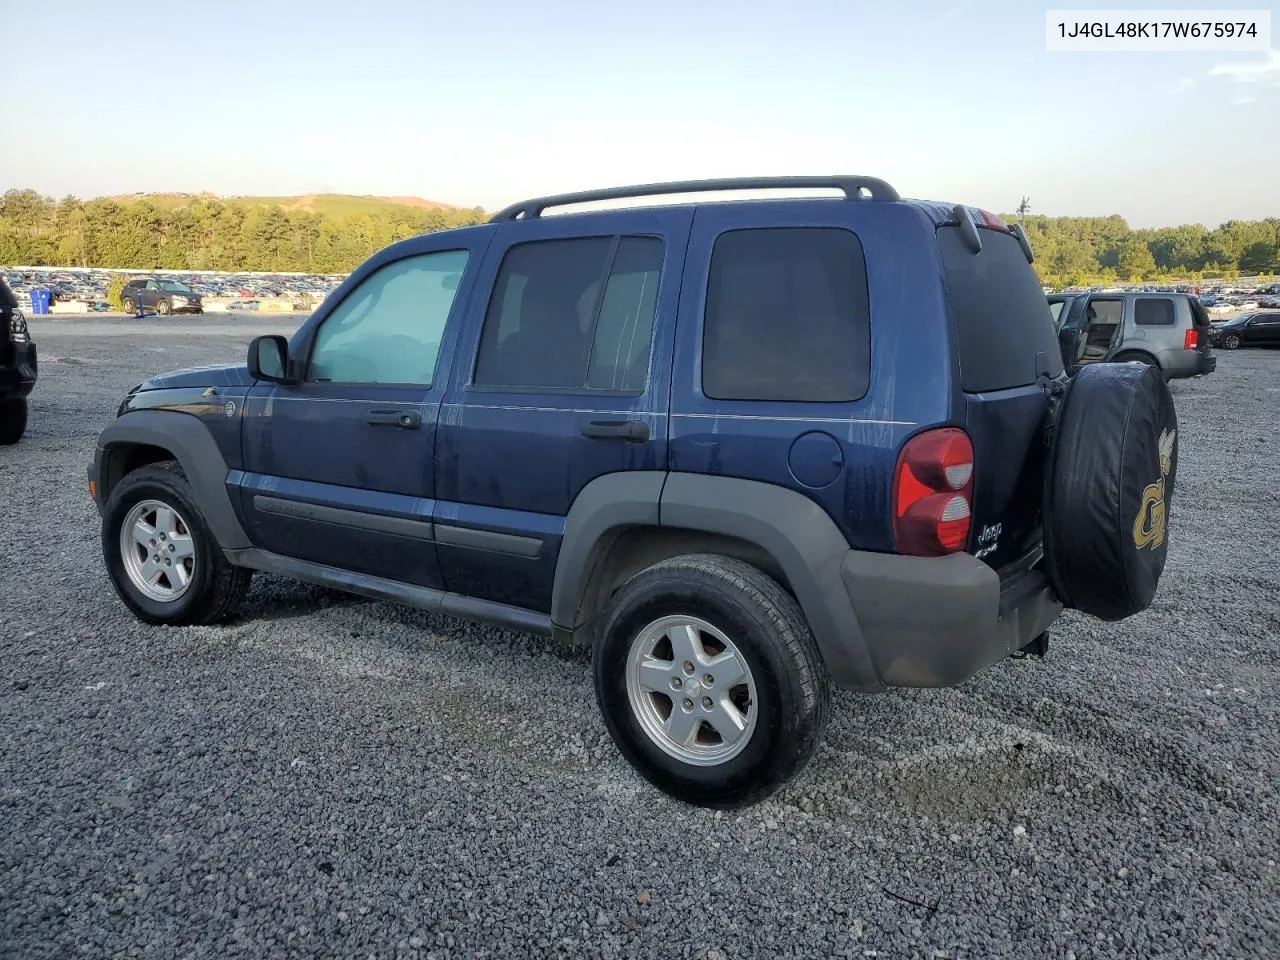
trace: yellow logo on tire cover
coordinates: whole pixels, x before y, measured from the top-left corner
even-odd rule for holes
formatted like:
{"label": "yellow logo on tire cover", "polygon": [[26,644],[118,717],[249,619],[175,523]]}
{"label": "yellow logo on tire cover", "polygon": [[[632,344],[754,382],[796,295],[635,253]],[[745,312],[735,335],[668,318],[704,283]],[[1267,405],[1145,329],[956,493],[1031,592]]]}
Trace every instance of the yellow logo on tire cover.
{"label": "yellow logo on tire cover", "polygon": [[1157,548],[1163,544],[1166,536],[1167,517],[1165,499],[1165,484],[1172,467],[1174,442],[1177,430],[1167,429],[1161,432],[1158,442],[1160,477],[1156,482],[1146,486],[1143,492],[1138,513],[1133,525],[1133,537],[1136,547],[1140,549],[1146,547]]}

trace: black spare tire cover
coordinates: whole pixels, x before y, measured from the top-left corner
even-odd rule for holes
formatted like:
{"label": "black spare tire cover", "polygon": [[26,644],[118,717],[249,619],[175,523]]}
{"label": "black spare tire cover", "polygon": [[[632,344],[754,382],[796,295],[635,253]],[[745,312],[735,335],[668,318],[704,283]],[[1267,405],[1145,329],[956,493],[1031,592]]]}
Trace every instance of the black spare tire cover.
{"label": "black spare tire cover", "polygon": [[1047,572],[1062,603],[1106,621],[1120,620],[1146,609],[1152,601],[1167,557],[1168,531],[1176,473],[1178,442],[1176,413],[1172,396],[1158,367],[1136,363],[1098,363],[1084,367],[1071,380],[1054,414],[1045,492],[1044,531]]}

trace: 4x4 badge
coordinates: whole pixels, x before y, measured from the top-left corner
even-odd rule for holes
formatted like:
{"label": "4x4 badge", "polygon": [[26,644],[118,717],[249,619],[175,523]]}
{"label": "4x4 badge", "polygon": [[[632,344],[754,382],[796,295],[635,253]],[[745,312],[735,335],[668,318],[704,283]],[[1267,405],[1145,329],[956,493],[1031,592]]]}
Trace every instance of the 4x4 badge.
{"label": "4x4 badge", "polygon": [[1164,544],[1167,521],[1165,499],[1165,482],[1172,468],[1173,448],[1177,430],[1165,429],[1158,440],[1160,479],[1144,488],[1138,513],[1133,525],[1133,539],[1137,548],[1151,547],[1156,548]]}

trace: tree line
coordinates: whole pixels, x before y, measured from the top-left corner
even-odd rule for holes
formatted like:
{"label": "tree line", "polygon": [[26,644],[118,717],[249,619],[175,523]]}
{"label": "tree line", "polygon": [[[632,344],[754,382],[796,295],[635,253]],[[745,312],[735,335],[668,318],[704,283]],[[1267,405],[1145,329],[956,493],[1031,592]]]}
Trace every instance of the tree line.
{"label": "tree line", "polygon": [[1249,221],[1232,220],[1210,229],[1198,224],[1149,229],[1132,229],[1118,214],[1107,217],[1063,217],[1025,216],[1023,224],[1035,254],[1035,267],[1046,286],[1083,285],[1100,281],[1135,281],[1175,278],[1197,281],[1208,278],[1233,278],[1243,275],[1273,274],[1280,270],[1280,217]]}
{"label": "tree line", "polygon": [[[84,266],[106,268],[344,273],[387,244],[421,233],[483,222],[488,216],[479,208],[425,208],[388,204],[363,212],[342,214],[204,197],[166,206],[144,198],[134,201],[103,198],[85,201],[69,196],[59,201],[32,190],[10,189],[0,197],[0,265]],[[1050,286],[1173,278],[1195,281],[1205,278],[1280,272],[1280,218],[1226,222],[1215,228],[1193,225],[1133,230],[1122,217],[1052,217],[1024,214],[1023,223],[1036,255],[1035,266],[1043,283]]]}
{"label": "tree line", "polygon": [[144,198],[133,202],[107,198],[84,201],[70,196],[58,201],[31,190],[10,189],[0,197],[0,265],[77,266],[104,268],[345,273],[389,243],[423,233],[484,222],[486,215],[482,209],[424,208],[387,203],[373,210],[338,216],[325,212],[202,197],[174,206],[160,205]]}

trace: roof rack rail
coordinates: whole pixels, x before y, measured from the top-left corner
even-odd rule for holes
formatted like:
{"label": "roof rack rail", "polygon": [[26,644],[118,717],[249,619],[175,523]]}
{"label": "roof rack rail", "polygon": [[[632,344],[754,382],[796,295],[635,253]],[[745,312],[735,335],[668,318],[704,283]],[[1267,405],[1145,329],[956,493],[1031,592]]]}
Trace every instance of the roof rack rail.
{"label": "roof rack rail", "polygon": [[882,179],[867,176],[835,175],[827,176],[751,177],[668,182],[593,190],[535,198],[511,205],[497,212],[489,222],[537,218],[549,207],[608,200],[677,194],[738,190],[794,189],[830,188],[842,190],[849,200],[865,199],[864,190],[873,201],[896,201],[901,199],[897,191]]}

